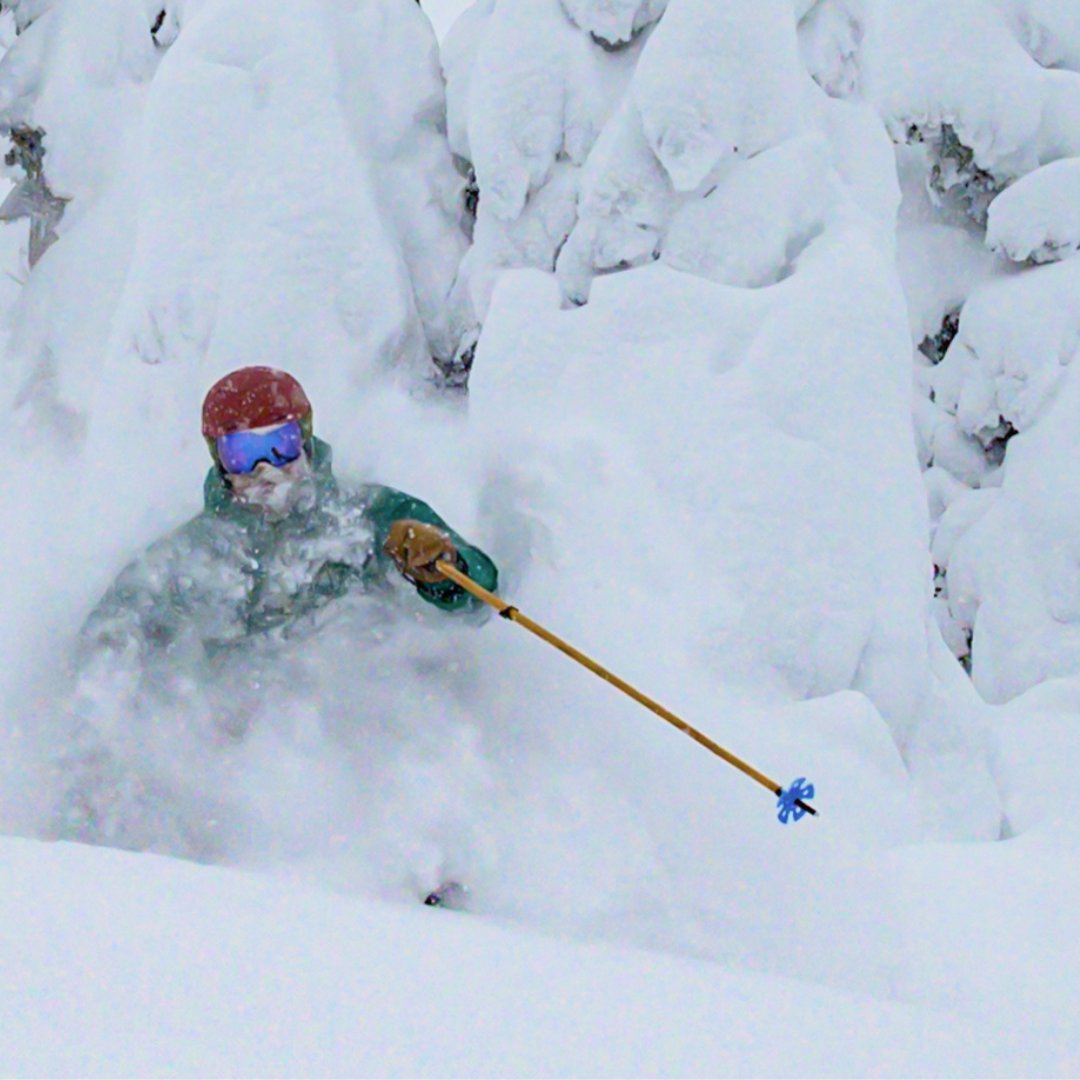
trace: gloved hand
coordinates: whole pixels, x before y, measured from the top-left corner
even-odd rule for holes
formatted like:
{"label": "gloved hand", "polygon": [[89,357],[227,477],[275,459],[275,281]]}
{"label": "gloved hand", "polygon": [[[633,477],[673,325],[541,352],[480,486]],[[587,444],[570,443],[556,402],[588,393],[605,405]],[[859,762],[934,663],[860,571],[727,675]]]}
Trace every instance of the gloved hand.
{"label": "gloved hand", "polygon": [[445,559],[455,564],[457,560],[457,550],[449,535],[443,529],[412,519],[400,519],[391,524],[384,549],[405,577],[412,581],[430,584],[446,580],[433,565],[439,560]]}

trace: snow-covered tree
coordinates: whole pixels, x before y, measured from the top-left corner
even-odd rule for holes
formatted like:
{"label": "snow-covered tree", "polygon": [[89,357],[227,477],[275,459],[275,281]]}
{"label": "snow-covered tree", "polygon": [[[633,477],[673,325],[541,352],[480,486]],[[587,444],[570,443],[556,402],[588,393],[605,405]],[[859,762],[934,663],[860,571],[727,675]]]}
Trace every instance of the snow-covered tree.
{"label": "snow-covered tree", "polygon": [[[31,215],[35,229],[59,240],[31,273],[15,316],[10,351],[26,371],[22,400],[36,416],[85,413],[105,371],[120,379],[156,368],[147,385],[152,395],[196,394],[209,375],[240,359],[258,359],[322,373],[337,399],[344,384],[392,374],[410,380],[430,379],[454,355],[460,330],[447,319],[445,299],[465,245],[461,185],[445,145],[443,89],[431,27],[416,5],[387,1],[353,5],[276,3],[116,0],[90,5],[74,0],[11,4],[21,33],[0,66],[0,124],[14,135],[16,163],[30,161],[6,216]],[[32,243],[31,262],[37,264],[45,242]],[[36,157],[23,147],[39,131]]]}
{"label": "snow-covered tree", "polygon": [[[1051,407],[1075,346],[1071,270],[1048,271],[1030,280],[1009,268],[1063,259],[1077,249],[1072,167],[1080,152],[1080,79],[1077,75],[1078,17],[1073,4],[1051,0],[880,2],[824,0],[794,4],[795,30],[776,31],[781,5],[674,5],[620,49],[589,24],[564,20],[559,4],[501,2],[475,6],[455,29],[445,51],[454,150],[476,165],[480,206],[475,244],[464,263],[454,295],[482,321],[498,271],[515,265],[555,270],[567,300],[583,303],[594,276],[657,261],[731,285],[764,286],[786,275],[803,238],[815,236],[836,198],[822,181],[821,142],[784,140],[807,122],[795,116],[794,48],[813,79],[830,97],[871,104],[894,141],[906,197],[898,240],[917,351],[916,425],[935,523],[958,492],[1000,485],[1007,443]],[[939,595],[934,606],[953,649],[969,666],[976,600],[948,588],[946,544],[938,542]],[[763,138],[738,127],[748,117],[782,125]],[[1000,697],[987,661],[975,678],[984,691]],[[516,36],[527,19],[542,20],[547,32]],[[1039,678],[1040,660],[1008,694]],[[958,507],[952,520],[972,523],[971,512]],[[527,67],[540,91],[516,78]],[[1054,670],[1067,670],[1072,659],[1049,662]],[[945,529],[950,553],[957,529]],[[769,94],[785,107],[769,111]],[[582,88],[604,87],[590,99]]]}
{"label": "snow-covered tree", "polygon": [[[469,9],[444,48],[453,151],[475,170],[479,203],[474,243],[460,271],[454,299],[484,324],[473,387],[474,416],[490,401],[509,411],[517,383],[502,359],[513,354],[557,384],[574,383],[576,365],[603,365],[612,384],[629,380],[645,398],[610,392],[613,426],[683,478],[680,489],[708,489],[709,497],[689,496],[686,508],[718,554],[713,574],[698,590],[697,618],[727,644],[709,654],[727,679],[786,686],[799,696],[862,688],[877,705],[940,815],[958,828],[996,829],[996,801],[977,727],[957,693],[933,619],[922,492],[910,444],[910,352],[893,256],[899,184],[881,104],[859,100],[878,76],[866,59],[877,8],[853,2],[671,0],[662,11],[642,5],[636,35],[627,10],[614,34],[609,3],[566,8],[554,0],[498,0]],[[564,303],[588,305],[590,325],[607,327],[608,356],[588,351],[540,301],[532,321],[510,318],[507,305],[523,303],[524,283],[499,304],[501,272],[517,266],[553,274]],[[886,530],[855,524],[875,500],[862,486],[903,494],[903,510],[881,511]],[[689,332],[697,311],[712,311],[717,328],[703,332],[716,383],[695,368],[702,341]],[[655,263],[648,285],[685,316],[673,325],[640,295],[639,275]],[[669,404],[663,422],[679,432],[678,448],[666,448],[645,400],[653,395]],[[966,763],[950,794],[935,778],[935,759],[945,752]],[[508,400],[488,395],[482,363],[506,372]],[[712,283],[717,293],[669,289],[665,271]],[[635,343],[658,335],[667,357],[643,361]],[[535,339],[561,355],[555,373],[529,343]],[[794,433],[809,442],[800,450],[776,451]],[[678,402],[677,386],[694,386],[695,406]],[[782,526],[797,503],[800,527]],[[685,457],[685,445],[709,448]]]}
{"label": "snow-covered tree", "polygon": [[1080,540],[1063,508],[1072,500],[1069,484],[1036,482],[1036,475],[1049,476],[1068,436],[1048,433],[1074,424],[1067,387],[1080,333],[1075,304],[1077,272],[1067,260],[1077,247],[1075,166],[1080,160],[1080,20],[1075,5],[1047,0],[1003,0],[999,3],[928,3],[884,3],[877,12],[867,40],[867,89],[897,142],[915,144],[908,158],[914,179],[923,171],[929,198],[918,230],[911,230],[908,255],[939,282],[915,304],[925,335],[918,373],[917,426],[937,521],[934,555],[941,591],[935,607],[954,652],[971,667],[977,687],[994,701],[1010,697],[1049,675],[1073,671],[1080,657],[1072,645],[1072,574],[1062,553]]}

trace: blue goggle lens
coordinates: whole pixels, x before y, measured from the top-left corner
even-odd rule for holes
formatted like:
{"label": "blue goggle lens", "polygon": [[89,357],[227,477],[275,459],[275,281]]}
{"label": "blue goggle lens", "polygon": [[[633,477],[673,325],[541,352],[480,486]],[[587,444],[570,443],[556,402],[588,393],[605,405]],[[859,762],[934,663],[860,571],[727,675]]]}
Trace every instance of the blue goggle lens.
{"label": "blue goggle lens", "polygon": [[248,431],[238,432],[219,437],[216,442],[219,459],[226,472],[236,475],[251,473],[261,461],[265,461],[274,466],[281,466],[298,459],[303,451],[303,432],[299,421],[290,421],[269,432],[259,433]]}

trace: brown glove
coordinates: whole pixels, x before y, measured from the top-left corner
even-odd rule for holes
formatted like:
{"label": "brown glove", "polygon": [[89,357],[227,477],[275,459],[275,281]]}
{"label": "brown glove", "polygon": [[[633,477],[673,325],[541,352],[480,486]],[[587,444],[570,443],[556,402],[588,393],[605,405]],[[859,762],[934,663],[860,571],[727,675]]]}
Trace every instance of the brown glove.
{"label": "brown glove", "polygon": [[457,559],[457,549],[448,534],[440,528],[412,519],[400,519],[391,524],[384,550],[393,560],[404,576],[411,581],[431,584],[446,580],[433,565],[444,558],[454,564]]}

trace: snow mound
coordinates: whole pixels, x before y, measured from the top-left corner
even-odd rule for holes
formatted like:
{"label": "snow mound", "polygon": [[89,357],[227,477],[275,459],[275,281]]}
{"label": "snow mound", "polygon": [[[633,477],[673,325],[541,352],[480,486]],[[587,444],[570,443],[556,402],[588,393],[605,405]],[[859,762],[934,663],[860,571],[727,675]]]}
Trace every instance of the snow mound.
{"label": "snow mound", "polygon": [[0,959],[8,976],[0,990],[0,1004],[11,1025],[5,1040],[5,1068],[18,1075],[295,1075],[536,1076],[977,1074],[981,1075],[1068,1074],[1068,1058],[1056,1060],[1051,1049],[1025,1053],[998,1028],[983,1021],[830,991],[818,986],[647,952],[535,936],[453,913],[345,898],[304,886],[146,856],[6,839],[0,845],[4,881]]}
{"label": "snow mound", "polygon": [[1008,424],[1018,431],[1026,431],[1038,421],[1057,392],[1062,379],[1080,347],[1080,315],[1072,301],[1080,282],[1080,265],[1068,262],[984,284],[974,291],[961,312],[959,330],[941,363],[929,375],[937,403],[955,415],[961,430],[987,443],[1002,434],[1001,424]]}
{"label": "snow mound", "polygon": [[[800,166],[797,150],[748,167],[751,173],[706,206],[694,206],[740,175],[742,161],[801,130],[803,99],[792,14],[788,4],[753,5],[753,14],[681,1],[668,12],[644,47],[625,100],[602,134],[581,175],[578,218],[555,267],[565,292],[574,302],[584,302],[594,274],[647,263],[664,253],[669,226],[673,229],[672,265],[743,285],[777,278],[788,263],[789,234],[800,222],[781,219],[760,244],[749,227],[741,228],[741,241],[732,236],[731,264],[724,268],[721,254],[732,220],[751,202],[750,219],[760,222],[769,215],[752,182],[773,167],[772,189],[782,204],[815,197],[804,189],[810,166]],[[688,217],[677,227],[673,220],[684,203]],[[780,42],[779,54],[766,61],[762,53]],[[774,72],[768,80],[758,77],[763,66]]]}
{"label": "snow mound", "polygon": [[616,46],[627,42],[645,27],[657,21],[666,9],[669,0],[561,0],[564,9],[575,24],[610,45]]}
{"label": "snow mound", "polygon": [[[922,487],[900,477],[911,450],[906,332],[894,325],[896,274],[869,251],[879,243],[890,252],[899,196],[892,153],[883,125],[867,107],[829,99],[800,69],[796,17],[812,14],[786,3],[725,6],[676,0],[653,29],[619,52],[600,50],[567,22],[559,30],[553,3],[498,3],[489,17],[464,20],[450,49],[451,98],[466,92],[461,72],[472,55],[467,107],[451,102],[458,148],[473,154],[480,191],[475,246],[464,262],[458,288],[465,282],[486,329],[479,345],[470,417],[515,415],[514,431],[562,427],[573,402],[607,402],[613,389],[566,373],[580,368],[627,376],[628,364],[640,364],[641,381],[672,402],[675,389],[658,390],[657,360],[633,359],[627,325],[649,342],[663,325],[673,356],[692,357],[702,346],[656,307],[662,295],[675,313],[715,307],[731,340],[711,348],[724,391],[702,384],[700,394],[728,426],[728,441],[720,441],[705,415],[679,419],[680,452],[660,449],[656,433],[665,423],[642,402],[626,401],[608,423],[685,477],[679,487],[716,491],[716,462],[723,461],[730,494],[710,497],[713,543],[749,552],[769,569],[759,577],[734,564],[700,589],[717,647],[717,673],[729,684],[812,697],[853,687],[865,690],[890,723],[899,747],[917,756],[950,742],[970,755],[971,805],[942,815],[946,829],[996,835],[996,801],[977,733],[976,704],[950,713],[930,661],[936,627],[930,619],[928,571]],[[910,554],[889,554],[867,543],[869,524],[842,539],[827,522],[872,506],[861,486],[896,469],[892,490],[910,493]],[[529,265],[550,274],[552,264],[564,299],[589,306],[594,345],[570,336],[548,307],[559,300],[548,277],[527,275],[512,289],[498,271]],[[888,585],[903,592],[905,619],[884,621],[859,598],[881,593],[868,577],[879,558],[892,567],[911,560],[911,577]],[[834,310],[841,279],[878,315],[863,331],[818,313]],[[565,87],[603,85],[596,125],[584,129]],[[489,368],[506,366],[508,356],[531,371],[528,411],[521,413],[519,375],[502,384]],[[618,285],[604,275],[632,269],[640,274],[657,260],[682,275],[647,274],[638,285]],[[868,351],[854,388],[835,366],[854,349]],[[865,374],[871,369],[896,379],[864,400]],[[876,419],[875,435],[854,433],[849,408]],[[555,386],[563,396],[547,420],[536,417],[534,399],[549,400]],[[886,429],[897,436],[884,459],[868,450]],[[808,530],[777,525],[796,504]],[[843,451],[820,439],[819,424],[843,434]],[[779,452],[789,436],[819,446],[812,450]],[[581,405],[582,423],[597,424],[597,404]],[[735,288],[705,292],[693,277]],[[685,441],[705,449],[687,463]],[[541,50],[535,46],[541,26],[551,28]]]}
{"label": "snow mound", "polygon": [[972,674],[977,688],[990,701],[1005,701],[1044,680],[1074,673],[1080,665],[1080,578],[1077,571],[1080,529],[1075,509],[1079,497],[1074,465],[1078,451],[1076,429],[1080,419],[1080,400],[1075,367],[1070,364],[1061,377],[1061,386],[1038,423],[1009,441],[1008,460],[999,496],[985,515],[964,534],[953,547],[949,563],[950,606],[975,629],[972,645]]}
{"label": "snow mound", "polygon": [[[1073,361],[1080,343],[1080,327],[1075,314],[1076,271],[1070,258],[1080,243],[1080,176],[1075,167],[1080,151],[1080,76],[1076,72],[1077,16],[1074,4],[1024,0],[887,3],[874,10],[863,52],[865,87],[897,143],[908,144],[898,156],[904,190],[899,249],[916,357],[915,423],[921,461],[969,489],[968,495],[949,490],[933,543],[937,575],[934,611],[954,654],[970,667],[978,690],[994,701],[1005,700],[1045,678],[1071,671],[1075,624],[1069,608],[1071,573],[1056,552],[1076,546],[1068,513],[1055,505],[1071,498],[1069,484],[1055,490],[1059,449],[1043,433],[1069,423]],[[948,486],[939,476],[931,481],[931,494],[938,502]],[[1020,492],[1020,476],[1033,488]]]}
{"label": "snow mound", "polygon": [[986,243],[991,250],[1002,252],[1014,261],[1041,263],[1059,260],[1080,251],[1080,158],[1070,158],[1057,161],[1029,173],[996,198],[989,207]]}
{"label": "snow mound", "polygon": [[[650,262],[664,252],[667,230],[682,205],[701,201],[747,166],[749,170],[730,193],[692,210],[675,231],[674,248],[688,247],[685,258],[673,251],[677,266],[728,281],[760,283],[783,272],[816,226],[824,194],[810,191],[822,166],[811,148],[807,163],[797,163],[798,150],[750,165],[748,160],[793,138],[820,133],[829,141],[832,164],[855,189],[878,164],[850,177],[844,166],[878,153],[881,134],[850,113],[841,118],[814,98],[799,55],[795,12],[788,0],[722,5],[680,0],[618,49],[601,47],[605,39],[584,14],[570,19],[555,0],[506,0],[469,9],[454,28],[442,51],[448,86],[451,146],[474,169],[479,189],[475,242],[460,271],[453,300],[457,321],[483,323],[498,272],[515,268],[556,269],[567,299],[584,303],[594,275]],[[757,254],[752,229],[744,224],[732,268],[714,267],[728,227],[749,201],[753,202],[752,220],[770,229]],[[752,190],[766,172],[784,224],[772,226],[766,196]],[[653,6],[590,5],[590,14],[642,12]],[[699,225],[712,237],[701,242],[713,251],[690,251]],[[859,127],[872,152],[849,135]]]}
{"label": "snow mound", "polygon": [[[499,219],[517,218],[530,194],[547,182],[559,153],[573,154],[573,140],[564,138],[566,130],[573,127],[573,118],[564,123],[568,85],[572,80],[563,57],[578,44],[581,37],[568,22],[557,0],[523,0],[513,5],[497,5],[487,22],[484,40],[477,53],[468,87],[470,103],[481,101],[484,107],[469,110],[468,143],[484,202]],[[492,52],[504,53],[499,64],[487,61]],[[520,48],[519,37],[527,39],[528,48]]]}
{"label": "snow mound", "polygon": [[1040,164],[1080,153],[1080,76],[1070,71],[1047,71],[1021,47],[1000,7],[975,0],[942,3],[937,0],[886,0],[875,13],[865,43],[866,87],[869,98],[884,117],[895,142],[924,142],[931,151],[929,183],[940,199],[958,203],[979,222],[985,222],[986,207],[999,191]]}
{"label": "snow mound", "polygon": [[736,0],[721,7],[706,0],[680,0],[668,12],[641,55],[631,92],[647,143],[666,170],[676,191],[693,191],[717,165],[730,155],[749,157],[790,137],[799,127],[800,73],[794,21],[789,0]]}
{"label": "snow mound", "polygon": [[506,0],[495,6],[477,5],[458,20],[443,46],[443,62],[446,73],[451,146],[466,168],[473,168],[480,192],[473,246],[460,269],[450,302],[457,321],[478,328],[484,318],[498,271],[529,266],[551,270],[576,220],[579,170],[624,94],[648,30],[614,52],[573,22],[557,0]]}
{"label": "snow mound", "polygon": [[831,97],[850,98],[862,89],[862,42],[866,32],[867,19],[864,0],[804,0],[796,5],[800,51],[804,65],[814,79]]}
{"label": "snow mound", "polygon": [[794,260],[813,237],[824,231],[829,212],[840,199],[830,158],[830,148],[825,138],[810,136],[761,153],[736,166],[717,188],[703,199],[686,203],[671,217],[661,259],[671,267],[727,284],[746,287],[762,287],[790,274]]}
{"label": "snow mound", "polygon": [[1080,72],[1080,12],[1074,4],[1060,0],[1000,0],[999,6],[1007,15],[1018,40],[1040,65],[1047,68],[1063,68]]}
{"label": "snow mound", "polygon": [[[547,462],[562,433],[605,464],[560,514],[557,535],[590,534],[602,506],[607,535],[635,537],[619,564],[636,580],[647,581],[664,565],[693,566],[695,544],[710,552],[706,570],[683,572],[698,615],[684,628],[670,629],[714,676],[753,694],[812,697],[854,687],[868,694],[888,721],[899,745],[912,753],[931,732],[972,754],[959,789],[981,792],[970,808],[951,820],[946,829],[996,835],[997,803],[979,747],[977,705],[935,699],[927,638],[929,589],[924,561],[925,503],[914,465],[908,420],[907,329],[891,299],[897,286],[891,271],[868,255],[866,235],[849,222],[812,241],[789,280],[753,292],[721,286],[656,266],[596,280],[589,304],[578,313],[559,312],[555,295],[545,301],[540,275],[505,278],[497,291],[477,359],[484,372],[473,387],[472,416],[480,424],[501,416],[500,460],[520,461],[526,477],[560,468]],[[577,571],[560,556],[561,574],[611,582],[613,605],[626,606],[619,575],[604,572],[613,544],[603,542],[604,563],[590,559]],[[857,265],[863,310],[875,312],[861,333],[840,318]],[[880,529],[874,491],[910,492],[903,532],[894,510]],[[650,490],[663,494],[653,537],[635,508]],[[672,520],[694,540],[686,550],[672,551]],[[635,471],[623,467],[607,482],[614,445]],[[504,481],[509,490],[532,491],[535,480]],[[857,339],[866,360],[851,366],[848,353]],[[511,368],[499,360],[507,356],[528,358]],[[547,571],[547,588],[561,589]],[[850,533],[838,523],[857,520]]]}

